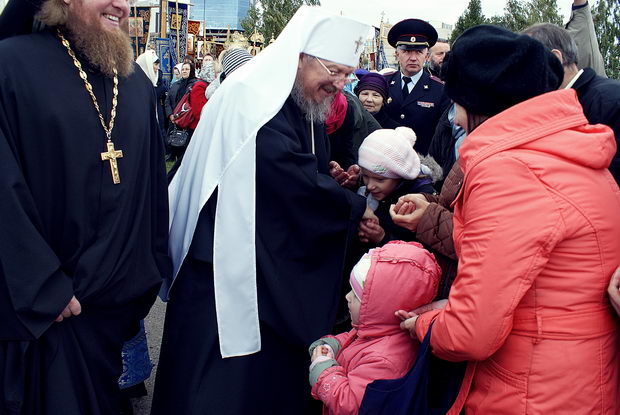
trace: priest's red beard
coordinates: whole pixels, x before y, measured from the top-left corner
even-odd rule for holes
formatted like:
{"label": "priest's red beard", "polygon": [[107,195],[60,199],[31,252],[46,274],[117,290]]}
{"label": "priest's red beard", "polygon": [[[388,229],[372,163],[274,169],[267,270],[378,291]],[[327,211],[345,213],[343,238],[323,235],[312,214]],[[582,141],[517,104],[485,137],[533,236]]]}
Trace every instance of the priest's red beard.
{"label": "priest's red beard", "polygon": [[121,23],[124,28],[112,32],[104,29],[97,16],[87,15],[81,5],[84,0],[76,1],[76,9],[71,9],[61,1],[55,0],[46,0],[37,16],[39,20],[48,26],[55,27],[60,27],[61,31],[66,31],[72,47],[88,60],[89,65],[110,77],[114,77],[114,67],[118,72],[119,76],[125,77],[133,72],[133,55],[129,37],[126,32],[128,23],[127,18]]}

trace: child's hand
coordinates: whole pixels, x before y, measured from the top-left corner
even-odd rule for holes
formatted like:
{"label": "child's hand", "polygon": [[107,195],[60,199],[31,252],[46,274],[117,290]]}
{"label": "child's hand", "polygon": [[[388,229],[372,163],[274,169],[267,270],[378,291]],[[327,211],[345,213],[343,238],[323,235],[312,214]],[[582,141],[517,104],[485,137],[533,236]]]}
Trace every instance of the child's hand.
{"label": "child's hand", "polygon": [[325,357],[329,359],[333,359],[335,358],[334,353],[332,349],[329,345],[320,345],[315,348],[311,357],[311,361],[315,362],[314,361],[318,358],[321,357]]}
{"label": "child's hand", "polygon": [[365,242],[370,242],[375,244],[379,244],[385,237],[385,233],[384,229],[380,226],[378,222],[372,219],[363,219],[359,225],[359,233],[360,241]]}

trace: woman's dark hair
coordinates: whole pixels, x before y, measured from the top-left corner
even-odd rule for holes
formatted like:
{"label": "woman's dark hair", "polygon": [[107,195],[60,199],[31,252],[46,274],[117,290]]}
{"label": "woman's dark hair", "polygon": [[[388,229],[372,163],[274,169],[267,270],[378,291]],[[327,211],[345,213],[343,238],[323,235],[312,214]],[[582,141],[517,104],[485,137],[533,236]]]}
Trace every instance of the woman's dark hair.
{"label": "woman's dark hair", "polygon": [[478,127],[485,121],[490,118],[490,116],[471,113],[471,112],[467,111],[467,126],[466,131],[468,135]]}

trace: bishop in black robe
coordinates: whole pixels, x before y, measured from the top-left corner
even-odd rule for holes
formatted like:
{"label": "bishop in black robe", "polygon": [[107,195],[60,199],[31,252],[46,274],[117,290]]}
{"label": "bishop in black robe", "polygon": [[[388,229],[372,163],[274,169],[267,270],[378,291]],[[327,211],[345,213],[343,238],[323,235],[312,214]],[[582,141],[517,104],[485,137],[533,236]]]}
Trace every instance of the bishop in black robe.
{"label": "bishop in black robe", "polygon": [[312,153],[311,128],[290,96],[280,111],[258,131],[256,139],[256,224],[257,288],[262,351],[251,355],[222,359],[219,349],[213,282],[213,238],[216,194],[202,208],[189,252],[171,289],[151,414],[158,415],[177,413],[187,415],[210,414],[263,415],[311,413],[312,403],[308,378],[309,357],[307,349],[311,342],[331,331],[338,303],[347,244],[357,233],[357,227],[366,207],[365,199],[340,186],[329,175],[329,142],[322,126],[314,124],[315,157]]}
{"label": "bishop in black robe", "polygon": [[[121,350],[123,342],[135,334],[139,320],[145,317],[155,297],[162,278],[171,269],[167,253],[168,208],[163,146],[154,109],[155,98],[152,86],[139,68],[128,77],[119,79],[118,107],[112,137],[116,149],[122,150],[124,157],[117,159],[121,183],[113,184],[109,161],[102,161],[100,153],[106,152],[106,137],[93,104],[76,67],[54,31],[48,30],[34,34],[12,37],[0,43],[0,263],[0,414],[48,414],[79,415],[118,414],[118,378],[122,371]],[[105,119],[110,119],[113,81],[89,66],[86,60],[78,54]],[[74,295],[81,303],[82,313],[57,323],[53,322]],[[33,55],[42,65],[33,64]]]}

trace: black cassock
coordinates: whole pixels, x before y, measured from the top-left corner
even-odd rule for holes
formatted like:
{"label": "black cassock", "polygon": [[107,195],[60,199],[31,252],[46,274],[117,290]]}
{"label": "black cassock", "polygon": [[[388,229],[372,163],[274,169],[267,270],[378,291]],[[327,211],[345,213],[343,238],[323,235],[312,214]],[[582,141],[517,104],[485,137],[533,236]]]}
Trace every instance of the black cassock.
{"label": "black cassock", "polygon": [[312,404],[308,375],[309,358],[307,349],[311,342],[331,331],[339,299],[346,249],[350,238],[356,236],[357,226],[365,208],[365,199],[339,186],[328,174],[328,142],[323,128],[317,125],[315,129],[316,157],[312,154],[309,123],[304,120],[296,105],[290,97],[277,115],[259,130],[256,143],[257,171],[256,196],[257,200],[256,231],[258,303],[262,348],[260,352],[248,356],[222,359],[219,347],[214,298],[212,263],[215,196],[210,199],[202,209],[189,253],[171,290],[151,414],[244,414],[304,414],[321,405]]}
{"label": "black cassock", "polygon": [[[105,133],[76,67],[54,32],[46,31],[35,34],[10,38],[0,43],[0,414],[118,414],[118,377],[122,371],[121,354],[122,343],[133,335],[138,321],[146,315],[154,299],[162,277],[170,268],[167,252],[167,194],[162,142],[153,108],[155,98],[152,86],[138,66],[130,77],[120,79],[117,114],[112,136],[116,148],[124,152],[118,162],[121,184],[113,184],[109,162],[101,160],[101,153],[106,151]],[[106,121],[111,116],[112,80],[93,70],[80,58]],[[53,322],[73,295],[81,302],[82,314],[57,323]]]}

